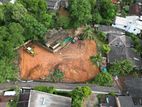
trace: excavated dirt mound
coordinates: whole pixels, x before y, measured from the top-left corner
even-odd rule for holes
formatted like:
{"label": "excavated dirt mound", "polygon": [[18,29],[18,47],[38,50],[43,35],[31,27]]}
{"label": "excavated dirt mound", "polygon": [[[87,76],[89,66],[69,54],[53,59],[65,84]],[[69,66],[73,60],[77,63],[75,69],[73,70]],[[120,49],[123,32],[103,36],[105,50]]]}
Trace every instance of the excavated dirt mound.
{"label": "excavated dirt mound", "polygon": [[40,45],[35,43],[31,44],[36,54],[34,55],[36,56],[32,56],[28,53],[27,53],[23,47],[19,49],[20,55],[20,75],[22,79],[31,79],[36,80],[45,78],[50,74],[48,73],[52,72],[55,67],[57,67],[64,72],[64,82],[83,82],[92,78],[99,72],[99,69],[94,65],[90,62],[89,57],[96,54],[96,43],[93,41],[89,41],[85,40],[87,41],[78,41],[77,43],[68,45],[63,49],[57,53],[54,53],[54,54],[47,51],[48,50],[44,48]]}

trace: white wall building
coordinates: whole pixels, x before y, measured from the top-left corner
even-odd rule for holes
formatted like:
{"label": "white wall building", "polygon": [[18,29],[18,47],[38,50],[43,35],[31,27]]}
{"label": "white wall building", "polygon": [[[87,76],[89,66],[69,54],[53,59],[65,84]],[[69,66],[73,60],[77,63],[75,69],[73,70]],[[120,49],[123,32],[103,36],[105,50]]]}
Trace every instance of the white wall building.
{"label": "white wall building", "polygon": [[125,18],[123,17],[116,16],[116,19],[113,25],[112,24],[113,27],[121,29],[126,31],[130,33],[136,34],[136,35],[141,33],[142,29],[142,19],[141,21],[142,17],[141,15],[141,17],[137,16],[126,16]]}

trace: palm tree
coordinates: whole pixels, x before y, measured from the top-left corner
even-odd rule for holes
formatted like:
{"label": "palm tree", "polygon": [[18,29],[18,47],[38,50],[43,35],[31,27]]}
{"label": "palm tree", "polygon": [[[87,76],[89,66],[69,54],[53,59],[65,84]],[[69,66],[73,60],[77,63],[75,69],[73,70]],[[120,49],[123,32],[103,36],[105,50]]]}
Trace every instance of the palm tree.
{"label": "palm tree", "polygon": [[103,59],[101,54],[98,54],[94,56],[89,57],[91,58],[90,59],[92,63],[97,65],[99,68],[101,66]]}
{"label": "palm tree", "polygon": [[83,36],[82,34],[83,39],[94,40],[94,35],[95,37],[94,33],[94,29],[92,28],[90,28],[92,27],[87,25],[85,30],[84,31]]}

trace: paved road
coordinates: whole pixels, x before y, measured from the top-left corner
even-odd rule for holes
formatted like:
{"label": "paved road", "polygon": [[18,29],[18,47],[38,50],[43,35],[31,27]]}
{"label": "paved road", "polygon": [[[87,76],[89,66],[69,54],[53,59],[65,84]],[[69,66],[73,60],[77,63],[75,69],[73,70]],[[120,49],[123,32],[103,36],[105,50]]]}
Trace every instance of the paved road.
{"label": "paved road", "polygon": [[0,90],[8,89],[14,87],[18,86],[19,87],[33,87],[41,85],[48,86],[52,86],[56,88],[56,89],[71,90],[78,86],[89,86],[92,90],[93,92],[98,93],[103,92],[105,95],[105,93],[114,92],[118,94],[119,94],[120,90],[118,88],[112,87],[108,87],[98,86],[91,84],[75,84],[61,83],[56,83],[42,82],[9,82],[11,83],[6,83],[0,84]]}

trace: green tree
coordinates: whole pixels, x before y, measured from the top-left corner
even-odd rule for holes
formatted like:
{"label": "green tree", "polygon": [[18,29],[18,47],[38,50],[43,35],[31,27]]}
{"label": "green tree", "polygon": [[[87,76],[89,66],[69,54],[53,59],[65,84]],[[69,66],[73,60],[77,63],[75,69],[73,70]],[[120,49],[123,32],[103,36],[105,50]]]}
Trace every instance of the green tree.
{"label": "green tree", "polygon": [[92,26],[86,26],[86,30],[85,28],[83,35],[82,36],[83,39],[94,40],[95,39],[94,30],[94,29],[90,27]]}
{"label": "green tree", "polygon": [[26,9],[23,5],[19,3],[15,3],[14,5],[10,3],[9,3],[5,5],[5,10],[4,8],[5,14],[5,22],[8,23],[6,22],[18,21],[18,22],[27,14],[27,10]]}
{"label": "green tree", "polygon": [[46,0],[19,0],[19,1],[23,6],[24,4],[24,6],[29,12],[37,17],[38,17],[38,15],[47,11],[47,4]]}
{"label": "green tree", "polygon": [[141,56],[142,54],[142,48],[141,41],[137,36],[133,34],[129,34],[132,40],[133,40],[134,48]]}
{"label": "green tree", "polygon": [[92,7],[93,9],[96,5],[96,0],[89,0]]}
{"label": "green tree", "polygon": [[57,23],[58,27],[60,27],[65,28],[63,29],[69,28],[70,22],[70,18],[67,16],[58,16],[57,19]]}
{"label": "green tree", "polygon": [[53,20],[53,15],[48,12],[47,9],[48,5],[47,7],[47,1],[45,0],[27,0],[29,1],[23,0],[19,0],[20,3],[24,5],[24,6],[28,11],[30,15],[31,15],[42,24],[47,28],[50,28],[52,24]]}
{"label": "green tree", "polygon": [[0,26],[1,24],[4,20],[4,6],[2,5],[0,5]]}
{"label": "green tree", "polygon": [[106,24],[111,24],[116,15],[116,7],[112,2],[111,0],[99,0],[98,3],[98,8],[97,6],[99,13],[100,11],[100,16],[101,14],[103,21],[102,19],[103,22],[101,23]]}
{"label": "green tree", "polygon": [[0,50],[1,48],[0,55],[0,59],[3,57],[9,55],[7,56],[11,56],[11,54],[14,55],[12,53],[14,52],[10,49],[12,48],[10,44],[8,47],[8,51],[7,48],[7,43],[8,39],[6,38],[10,35],[9,34],[7,31],[7,27],[3,26],[1,27],[0,28]]}
{"label": "green tree", "polygon": [[24,29],[19,23],[13,23],[15,22],[11,23],[8,25],[9,39],[10,42],[13,43],[13,48],[17,48],[16,47],[21,45],[22,44],[23,44],[25,39],[23,35]]}
{"label": "green tree", "polygon": [[101,48],[103,53],[106,54],[108,54],[109,53],[111,49],[109,45],[107,44],[103,44],[102,48]]}
{"label": "green tree", "polygon": [[16,58],[15,57],[15,53],[14,48],[15,48],[24,42],[24,37],[22,36],[23,30],[23,29],[19,24],[15,23],[12,23],[7,26],[4,26],[0,27],[0,36],[1,34],[0,38],[0,42],[1,42],[0,46],[1,50],[0,53],[0,57],[4,57],[4,56],[9,58],[10,59]]}
{"label": "green tree", "polygon": [[8,80],[15,80],[16,79],[16,75],[17,71],[15,68],[14,64],[12,64],[11,60],[7,59],[9,58],[3,57],[4,58],[0,59],[0,83],[6,82]]}
{"label": "green tree", "polygon": [[87,86],[82,86],[84,87],[78,87],[74,89],[71,93],[72,101],[71,107],[82,107],[82,103],[84,99],[85,98],[86,98],[91,95],[92,91],[91,93],[91,88]]}
{"label": "green tree", "polygon": [[71,20],[73,23],[74,27],[78,27],[82,25],[84,25],[91,21],[92,17],[91,12],[91,5],[89,0],[69,0],[69,9]]}
{"label": "green tree", "polygon": [[133,65],[131,61],[127,60],[119,60],[121,61],[117,61],[110,66],[109,71],[111,74],[115,76],[116,75],[120,75],[124,76],[130,73],[133,69]]}
{"label": "green tree", "polygon": [[100,31],[96,31],[96,35],[99,40],[103,42],[107,41],[106,40],[106,34],[105,33]]}
{"label": "green tree", "polygon": [[101,54],[96,54],[98,55],[92,56],[91,55],[90,59],[92,63],[97,65],[97,67],[100,67],[102,63],[103,59]]}
{"label": "green tree", "polygon": [[32,16],[27,14],[27,15],[24,16],[20,22],[23,27],[25,28],[24,33],[26,40],[31,39],[42,39],[44,35],[47,31],[47,27],[46,29],[45,26],[39,22]]}
{"label": "green tree", "polygon": [[91,83],[96,84],[103,86],[111,86],[113,82],[113,80],[112,75],[106,72],[104,73],[103,72],[99,73],[92,81],[91,79]]}
{"label": "green tree", "polygon": [[53,15],[45,13],[44,13],[40,14],[40,15],[38,19],[46,28],[50,28],[52,24],[53,20]]}
{"label": "green tree", "polygon": [[101,15],[100,14],[98,10],[94,12],[92,16],[93,16],[92,21],[96,23],[96,24],[100,24],[103,20]]}

